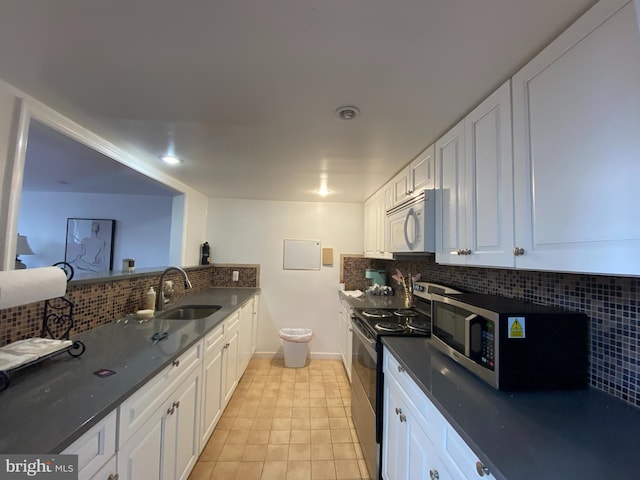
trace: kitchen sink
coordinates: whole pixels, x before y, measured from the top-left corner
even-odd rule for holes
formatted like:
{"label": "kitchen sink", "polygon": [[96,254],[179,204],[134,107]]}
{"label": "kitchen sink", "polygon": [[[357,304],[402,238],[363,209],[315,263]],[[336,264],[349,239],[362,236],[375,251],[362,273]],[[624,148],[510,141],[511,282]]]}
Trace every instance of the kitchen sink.
{"label": "kitchen sink", "polygon": [[160,319],[183,320],[193,320],[208,317],[223,307],[216,305],[184,305],[179,307],[178,307],[156,313],[154,317]]}

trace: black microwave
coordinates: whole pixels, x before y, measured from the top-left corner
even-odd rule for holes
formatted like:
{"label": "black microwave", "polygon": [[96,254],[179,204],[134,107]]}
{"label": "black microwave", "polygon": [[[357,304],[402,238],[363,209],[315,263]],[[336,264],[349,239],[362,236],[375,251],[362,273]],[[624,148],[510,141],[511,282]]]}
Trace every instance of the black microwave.
{"label": "black microwave", "polygon": [[495,295],[463,294],[432,295],[432,345],[498,390],[540,390],[585,388],[588,383],[588,334],[589,318],[584,314]]}

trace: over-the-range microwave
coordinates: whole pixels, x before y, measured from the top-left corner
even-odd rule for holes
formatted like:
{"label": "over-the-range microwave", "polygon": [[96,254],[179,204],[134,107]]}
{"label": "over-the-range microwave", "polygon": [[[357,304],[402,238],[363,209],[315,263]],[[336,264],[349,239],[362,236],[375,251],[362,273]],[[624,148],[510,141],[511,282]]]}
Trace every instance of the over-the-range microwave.
{"label": "over-the-range microwave", "polygon": [[385,237],[385,250],[394,253],[418,253],[435,251],[435,194],[433,190],[426,190],[417,196],[390,209],[386,212]]}
{"label": "over-the-range microwave", "polygon": [[540,390],[585,388],[588,382],[588,332],[589,320],[586,315],[554,307],[544,306],[495,295],[465,293],[461,294],[432,294],[432,345],[447,355],[490,385],[499,390]]}

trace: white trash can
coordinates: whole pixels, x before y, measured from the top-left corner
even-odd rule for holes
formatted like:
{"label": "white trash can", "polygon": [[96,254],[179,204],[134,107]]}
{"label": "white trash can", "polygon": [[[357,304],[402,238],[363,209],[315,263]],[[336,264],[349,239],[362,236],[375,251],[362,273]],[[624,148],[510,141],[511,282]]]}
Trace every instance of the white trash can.
{"label": "white trash can", "polygon": [[311,329],[301,328],[284,328],[279,331],[279,336],[283,341],[283,346],[285,361],[285,366],[291,368],[299,368],[305,366],[308,349],[308,344],[313,337],[313,333]]}

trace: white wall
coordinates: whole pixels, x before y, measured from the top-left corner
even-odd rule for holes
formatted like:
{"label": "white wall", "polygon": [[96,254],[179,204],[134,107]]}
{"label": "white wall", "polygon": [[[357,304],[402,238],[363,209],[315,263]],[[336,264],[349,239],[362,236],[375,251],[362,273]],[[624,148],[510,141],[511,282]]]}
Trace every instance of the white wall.
{"label": "white wall", "polygon": [[[340,278],[340,254],[354,254],[363,252],[363,204],[340,203],[279,202],[275,201],[247,200],[209,199],[207,238],[212,247],[212,262],[217,263],[247,263],[260,265],[260,285],[261,289],[260,320],[257,351],[264,353],[277,351],[282,347],[277,332],[284,327],[300,327],[311,328],[316,334],[310,345],[311,354],[335,356],[339,352],[338,325],[338,285]],[[318,271],[303,271],[283,270],[283,239],[311,239],[320,240],[323,248],[333,248],[333,267],[323,267]]]}
{"label": "white wall", "polygon": [[21,235],[27,235],[29,244],[36,255],[30,256],[21,256],[21,260],[30,268],[50,265],[64,260],[67,218],[95,218],[116,220],[113,256],[113,270],[120,270],[123,257],[136,258],[136,267],[155,267],[168,265],[172,206],[172,198],[158,196],[67,193],[22,192],[18,231]]}

